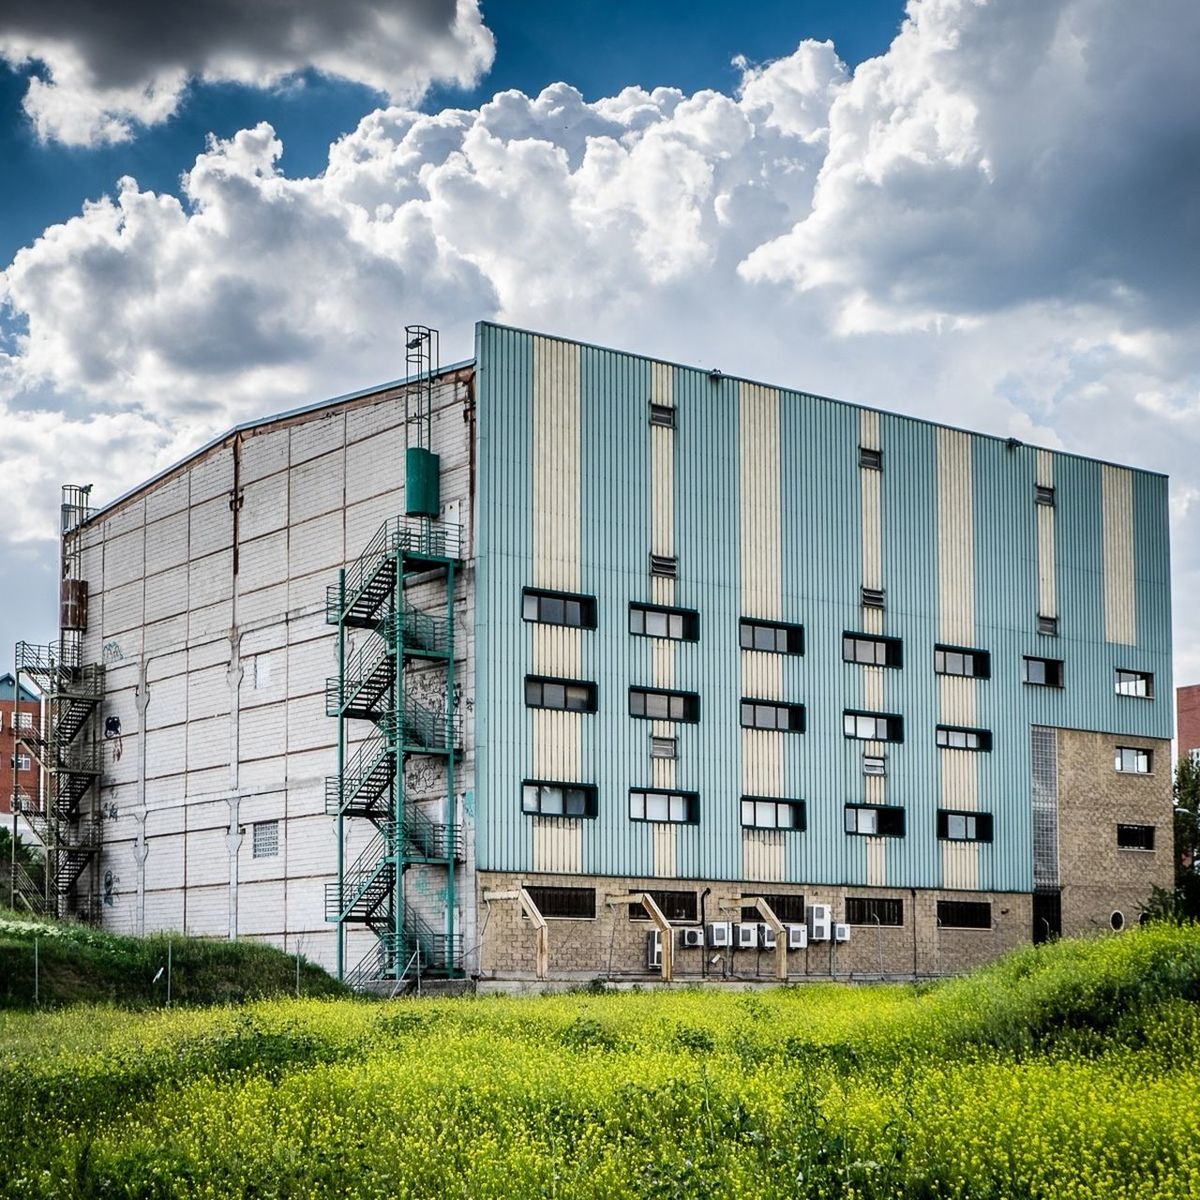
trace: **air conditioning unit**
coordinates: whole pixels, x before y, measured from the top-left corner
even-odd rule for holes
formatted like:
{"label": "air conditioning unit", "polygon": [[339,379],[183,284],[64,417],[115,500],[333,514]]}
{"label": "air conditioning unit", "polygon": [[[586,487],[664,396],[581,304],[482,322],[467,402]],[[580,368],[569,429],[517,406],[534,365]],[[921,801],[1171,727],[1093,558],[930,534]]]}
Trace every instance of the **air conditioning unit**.
{"label": "air conditioning unit", "polygon": [[729,948],[733,943],[733,937],[732,926],[730,922],[713,922],[705,926],[708,947],[716,949]]}
{"label": "air conditioning unit", "polygon": [[808,947],[808,931],[806,926],[802,924],[786,924],[785,928],[787,936],[787,950],[792,951],[804,950]]}
{"label": "air conditioning unit", "polygon": [[754,922],[741,922],[734,925],[734,944],[736,949],[756,949],[758,942],[758,924]]}
{"label": "air conditioning unit", "polygon": [[806,912],[808,937],[809,941],[828,941],[831,936],[831,926],[832,920],[829,905],[809,905]]}
{"label": "air conditioning unit", "polygon": [[850,926],[845,923],[838,923],[834,925],[834,939],[836,943],[848,943],[850,940]]}
{"label": "air conditioning unit", "polygon": [[776,950],[776,934],[773,928],[769,924],[763,923],[759,923],[758,928],[758,934],[759,946],[764,949],[771,950]]}
{"label": "air conditioning unit", "polygon": [[685,927],[680,930],[679,944],[685,948],[704,947],[704,930],[700,927],[695,927]]}
{"label": "air conditioning unit", "polygon": [[660,930],[656,929],[646,934],[647,962],[648,969],[662,970],[662,935]]}

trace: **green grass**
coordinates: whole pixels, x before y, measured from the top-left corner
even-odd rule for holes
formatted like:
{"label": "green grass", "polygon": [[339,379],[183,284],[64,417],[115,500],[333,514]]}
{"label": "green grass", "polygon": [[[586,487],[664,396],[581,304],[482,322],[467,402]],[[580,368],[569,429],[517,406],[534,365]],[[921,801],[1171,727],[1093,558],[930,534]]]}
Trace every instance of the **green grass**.
{"label": "green grass", "polygon": [[240,1007],[130,1013],[108,1006],[0,1016],[0,1195],[19,1197],[698,1197],[1123,1198],[1195,1198],[1200,1177],[1200,928],[1157,926],[1121,935],[1026,949],[975,975],[927,987],[814,985],[749,993],[690,991],[374,1003],[338,1000],[264,1001]]}
{"label": "green grass", "polygon": [[[110,1002],[133,1008],[164,1005],[166,998],[166,970],[170,943],[172,1003],[187,1005],[225,1003],[296,993],[296,958],[260,943],[221,941],[165,934],[142,938],[113,935],[76,923],[41,920],[0,909],[0,1008],[32,1008],[35,1002],[35,938],[37,957],[36,1003],[43,1008],[88,1002]],[[301,958],[300,991],[303,996],[347,995],[345,990],[321,968]]]}

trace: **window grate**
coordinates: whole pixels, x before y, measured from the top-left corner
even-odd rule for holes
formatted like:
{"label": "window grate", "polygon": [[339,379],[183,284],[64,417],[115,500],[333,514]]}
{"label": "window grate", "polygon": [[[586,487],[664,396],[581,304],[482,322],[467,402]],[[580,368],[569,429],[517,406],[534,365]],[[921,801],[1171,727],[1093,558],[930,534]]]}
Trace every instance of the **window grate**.
{"label": "window grate", "polygon": [[268,821],[255,823],[253,827],[252,852],[253,858],[277,857],[279,849],[279,820]]}
{"label": "window grate", "polygon": [[1051,636],[1057,636],[1059,631],[1058,617],[1038,614],[1037,619],[1037,630],[1040,635]]}
{"label": "window grate", "polygon": [[674,429],[676,425],[676,410],[673,406],[650,402],[649,408],[650,425]]}
{"label": "window grate", "polygon": [[882,470],[882,450],[875,448],[871,448],[859,446],[859,465],[865,468],[878,470]]}
{"label": "window grate", "polygon": [[1036,890],[1051,890],[1059,887],[1058,843],[1057,741],[1055,729],[1035,726],[1031,732],[1031,750],[1033,785],[1032,811],[1033,821],[1033,851],[1034,885]]}
{"label": "window grate", "polygon": [[661,759],[677,759],[677,739],[673,737],[657,736],[652,735],[650,739],[650,757]]}
{"label": "window grate", "polygon": [[[760,893],[761,897],[768,905],[781,922],[803,924],[806,918],[805,895],[772,894]],[[743,895],[743,905],[741,915],[741,920],[750,922],[762,920],[761,915],[755,905],[744,903],[747,898]]]}
{"label": "window grate", "polygon": [[527,885],[525,889],[543,917],[547,919],[594,919],[596,915],[595,888],[536,886]]}
{"label": "window grate", "polygon": [[669,556],[650,554],[650,575],[654,577],[674,579],[678,578],[678,561],[676,556]]}
{"label": "window grate", "polygon": [[883,609],[885,606],[885,593],[883,589],[879,589],[863,587],[861,590],[861,605],[866,608]]}
{"label": "window grate", "polygon": [[1151,825],[1129,824],[1117,824],[1117,844],[1120,849],[1155,850],[1155,826]]}
{"label": "window grate", "polygon": [[903,925],[903,903],[901,899],[865,897],[846,897],[846,923],[853,925],[871,925],[897,927]]}
{"label": "window grate", "polygon": [[1050,507],[1054,507],[1056,502],[1056,495],[1054,486],[1039,485],[1035,485],[1035,500],[1036,504]]}
{"label": "window grate", "polygon": [[992,925],[991,902],[958,901],[937,901],[937,919],[939,927],[946,928],[977,929],[990,929]]}
{"label": "window grate", "polygon": [[[662,912],[669,922],[695,922],[698,918],[697,894],[693,891],[668,891],[634,888],[633,891],[645,891]],[[649,914],[641,903],[632,903],[629,907],[629,920],[650,920]]]}

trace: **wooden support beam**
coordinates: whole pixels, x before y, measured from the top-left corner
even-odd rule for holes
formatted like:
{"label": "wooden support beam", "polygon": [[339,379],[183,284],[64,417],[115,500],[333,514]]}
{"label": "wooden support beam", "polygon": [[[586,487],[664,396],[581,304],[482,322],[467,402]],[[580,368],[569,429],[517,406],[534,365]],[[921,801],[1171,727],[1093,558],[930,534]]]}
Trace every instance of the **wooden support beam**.
{"label": "wooden support beam", "polygon": [[776,938],[776,969],[777,979],[781,982],[786,983],[788,979],[787,954],[787,932],[782,923],[771,908],[765,898],[759,896],[753,898],[757,910],[764,920],[774,931]]}
{"label": "wooden support beam", "polygon": [[521,908],[535,925],[537,939],[536,960],[536,975],[539,980],[548,979],[548,966],[549,952],[547,923],[527,889],[523,885],[518,892],[518,900]]}

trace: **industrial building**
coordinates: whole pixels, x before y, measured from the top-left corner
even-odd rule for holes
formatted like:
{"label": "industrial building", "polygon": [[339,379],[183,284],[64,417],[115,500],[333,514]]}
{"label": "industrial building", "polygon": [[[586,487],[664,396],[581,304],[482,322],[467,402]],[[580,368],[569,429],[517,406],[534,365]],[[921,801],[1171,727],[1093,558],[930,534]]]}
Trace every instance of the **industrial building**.
{"label": "industrial building", "polygon": [[936,975],[972,966],[1028,940],[1125,926],[1171,873],[1171,665],[1167,480],[1160,475],[643,357],[481,322],[472,361],[441,368],[434,330],[409,328],[405,380],[235,428],[175,466],[98,509],[79,488],[64,493],[62,638],[54,647],[18,646],[17,686],[37,685],[47,715],[30,741],[44,783],[18,803],[44,815],[48,847],[65,861],[50,901],[119,929],[262,938],[315,957],[357,984],[435,974],[514,980]]}

